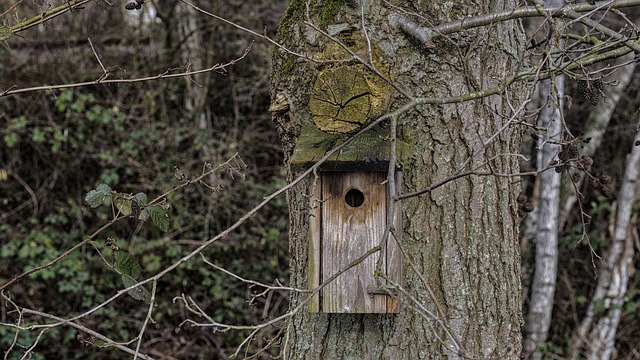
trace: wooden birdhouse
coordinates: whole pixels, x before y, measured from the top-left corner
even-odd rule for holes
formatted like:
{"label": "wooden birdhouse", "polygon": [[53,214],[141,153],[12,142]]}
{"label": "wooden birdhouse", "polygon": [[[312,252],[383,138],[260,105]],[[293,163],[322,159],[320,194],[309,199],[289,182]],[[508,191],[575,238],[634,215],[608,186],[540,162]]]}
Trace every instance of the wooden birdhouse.
{"label": "wooden birdhouse", "polygon": [[[394,211],[395,234],[402,233],[399,201],[390,210],[390,198],[387,178],[390,147],[383,130],[362,134],[321,166],[314,187],[315,194],[309,221],[309,262],[309,291],[327,283],[309,303],[309,312],[338,313],[397,313],[399,309],[399,293],[391,283],[401,284],[401,272],[402,254],[400,250],[401,239],[397,235],[390,234],[383,238],[390,211]],[[291,162],[292,167],[302,169],[316,162],[328,150],[346,137],[340,138],[323,132],[314,127],[304,128],[298,140]],[[393,174],[397,190],[402,182],[401,172],[397,170]]]}

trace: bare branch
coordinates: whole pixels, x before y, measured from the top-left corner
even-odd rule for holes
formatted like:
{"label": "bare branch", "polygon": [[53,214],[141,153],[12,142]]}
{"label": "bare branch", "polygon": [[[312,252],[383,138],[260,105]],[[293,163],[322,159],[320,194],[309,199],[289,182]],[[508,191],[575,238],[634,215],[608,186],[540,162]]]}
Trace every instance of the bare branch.
{"label": "bare branch", "polygon": [[[16,33],[30,28],[43,23],[53,18],[78,8],[83,5],[94,0],[75,0],[73,1],[65,1],[64,4],[57,7],[51,10],[46,11],[40,14],[18,24],[9,27],[11,33]],[[3,13],[3,14],[11,10],[11,7],[10,9]]]}
{"label": "bare branch", "polygon": [[251,51],[253,43],[247,47],[241,56],[224,64],[217,64],[205,69],[189,71],[189,70],[178,73],[168,74],[169,70],[161,74],[155,76],[151,76],[128,79],[123,79],[103,80],[104,74],[99,78],[94,81],[56,85],[49,85],[26,88],[16,88],[15,85],[8,89],[0,93],[0,97],[22,93],[38,91],[50,91],[62,89],[82,87],[99,84],[129,84],[150,81],[173,78],[186,77],[193,75],[210,72],[223,70],[230,66],[231,66],[244,59]]}
{"label": "bare branch", "polygon": [[398,14],[393,14],[388,17],[391,25],[398,28],[409,35],[413,37],[427,47],[434,47],[432,41],[434,38],[477,27],[486,26],[500,22],[520,18],[531,17],[548,16],[570,18],[574,18],[575,13],[590,11],[606,8],[622,8],[640,5],[640,0],[609,0],[596,3],[592,5],[585,3],[562,6],[529,6],[466,18],[456,21],[428,28],[422,27],[403,16]]}
{"label": "bare branch", "polygon": [[[66,321],[63,319],[54,315],[26,308],[19,308],[20,316],[27,314],[39,316],[45,318],[57,321],[57,323],[49,324],[45,325],[31,326],[24,327],[19,325],[4,323],[1,325],[23,331],[38,328],[48,329],[58,325],[59,324],[64,323],[96,338],[105,342],[105,347],[113,347],[130,354],[134,356],[136,352],[128,347],[116,342],[105,336],[87,327],[72,321]],[[152,360],[152,358],[143,354],[138,354],[138,357],[147,360]],[[10,301],[4,293],[2,295],[5,299]]]}

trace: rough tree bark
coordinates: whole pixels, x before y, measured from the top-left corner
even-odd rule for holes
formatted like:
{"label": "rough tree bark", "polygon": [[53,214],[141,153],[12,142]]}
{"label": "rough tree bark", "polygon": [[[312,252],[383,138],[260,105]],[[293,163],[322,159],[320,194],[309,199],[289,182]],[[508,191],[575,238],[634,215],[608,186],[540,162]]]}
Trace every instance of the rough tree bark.
{"label": "rough tree bark", "polygon": [[[402,228],[403,249],[415,267],[404,265],[403,285],[426,309],[440,316],[456,340],[451,340],[440,325],[403,296],[400,314],[373,315],[309,313],[304,307],[289,322],[283,348],[284,359],[457,359],[461,357],[515,359],[519,357],[521,345],[520,259],[517,232],[516,198],[519,192],[518,182],[509,176],[473,176],[460,178],[423,195],[403,200]],[[367,59],[369,51],[389,64],[394,82],[407,93],[417,96],[444,97],[463,94],[497,86],[501,80],[513,73],[522,62],[524,35],[518,22],[510,21],[465,31],[435,40],[432,47],[425,47],[389,25],[388,16],[402,14],[423,25],[442,23],[472,15],[514,8],[516,1],[483,0],[471,3],[438,1],[413,3],[370,0],[361,2],[341,1],[312,1],[309,11],[313,22],[352,48],[366,49],[360,55]],[[413,149],[398,161],[404,174],[403,186],[405,193],[424,189],[459,172],[477,168],[502,174],[513,174],[519,171],[517,158],[522,136],[516,128],[508,127],[485,146],[486,142],[508,121],[522,102],[524,91],[511,88],[502,95],[457,104],[419,106],[399,116],[398,136]],[[313,124],[309,109],[310,92],[320,71],[340,65],[307,61],[278,48],[275,53],[272,71],[274,121],[278,124],[285,149],[287,166],[301,128]],[[291,284],[297,287],[307,287],[309,213],[312,178],[287,193],[290,215]],[[279,29],[279,39],[288,49],[314,58],[325,57],[331,41],[305,24],[305,1],[292,1]],[[292,309],[305,300],[307,294],[291,294]],[[391,110],[400,108],[408,100],[397,93]],[[443,314],[429,295],[425,284],[431,288]],[[296,176],[299,172],[289,167],[289,178]]]}

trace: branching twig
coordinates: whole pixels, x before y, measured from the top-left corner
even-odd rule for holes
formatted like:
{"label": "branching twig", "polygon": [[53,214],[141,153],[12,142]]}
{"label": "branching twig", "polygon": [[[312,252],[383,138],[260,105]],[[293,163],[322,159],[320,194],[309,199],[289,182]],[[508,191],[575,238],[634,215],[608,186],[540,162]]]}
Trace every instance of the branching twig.
{"label": "branching twig", "polygon": [[140,348],[147,325],[151,318],[155,304],[155,299],[157,288],[157,282],[155,279],[152,283],[152,287],[151,294],[149,302],[148,311],[138,336],[138,340],[135,351],[134,358],[132,359],[136,360],[139,355]]}
{"label": "branching twig", "polygon": [[551,15],[557,17],[564,17],[571,18],[570,13],[584,12],[606,7],[615,8],[622,8],[640,5],[640,0],[608,0],[592,5],[585,3],[561,6],[529,6],[471,17],[466,17],[460,20],[428,28],[422,27],[403,16],[398,14],[392,14],[389,18],[391,24],[416,39],[428,47],[433,47],[432,40],[437,37],[454,33],[473,28],[495,24],[495,23],[520,18],[546,16]]}
{"label": "branching twig", "polygon": [[271,291],[279,290],[295,292],[308,293],[309,290],[283,286],[277,281],[278,286],[274,286],[261,283],[257,281],[246,279],[240,276],[235,274],[230,271],[211,262],[202,254],[200,254],[204,262],[210,266],[242,282],[246,283],[250,285],[250,287],[255,286],[259,286],[264,288],[264,291],[258,294],[252,295],[254,297],[258,297],[262,296],[268,292]]}
{"label": "branching twig", "polygon": [[38,91],[50,91],[62,89],[82,87],[99,84],[128,84],[173,78],[186,77],[198,74],[223,70],[230,66],[231,66],[244,59],[250,52],[253,44],[250,44],[241,56],[224,64],[216,64],[206,69],[196,70],[170,74],[167,72],[153,76],[142,77],[129,79],[123,79],[101,80],[103,77],[96,79],[98,80],[77,83],[54,85],[48,85],[25,88],[16,88],[15,85],[4,91],[0,92],[0,97],[22,93]]}
{"label": "branching twig", "polygon": [[[47,313],[25,308],[19,308],[20,318],[24,315],[35,315],[44,318],[50,319],[59,322],[51,324],[43,325],[22,326],[18,324],[10,324],[6,323],[0,324],[1,325],[21,331],[25,331],[32,330],[36,328],[41,328],[45,330],[53,327],[60,323],[64,323],[72,327],[77,329],[105,342],[104,346],[113,347],[130,354],[134,355],[135,351],[126,346],[116,342],[97,332],[87,327],[72,321],[66,321],[59,317]],[[137,356],[143,359],[151,360],[152,358],[144,354],[140,354]],[[11,301],[3,292],[2,297],[6,300]]]}
{"label": "branching twig", "polygon": [[[72,1],[65,1],[64,4],[59,6],[55,8],[44,12],[25,21],[23,21],[18,24],[9,27],[12,33],[16,33],[25,30],[43,23],[53,18],[63,14],[74,9],[78,8],[82,5],[94,0],[76,0]],[[11,10],[10,8],[7,12]]]}

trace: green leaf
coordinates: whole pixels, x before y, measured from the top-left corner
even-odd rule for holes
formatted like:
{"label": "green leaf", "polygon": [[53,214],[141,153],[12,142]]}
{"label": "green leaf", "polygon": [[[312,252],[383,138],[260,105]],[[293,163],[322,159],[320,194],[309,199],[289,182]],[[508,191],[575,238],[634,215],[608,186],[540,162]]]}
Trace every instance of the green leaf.
{"label": "green leaf", "polygon": [[32,134],[32,140],[37,143],[41,143],[45,141],[46,139],[44,132],[38,127],[35,127]]}
{"label": "green leaf", "polygon": [[147,203],[147,195],[144,193],[140,192],[134,195],[135,198],[138,199],[139,203],[142,205],[146,205]]}
{"label": "green leaf", "polygon": [[[125,288],[129,287],[137,283],[137,278],[141,272],[141,266],[127,251],[119,250],[114,252],[115,262],[115,267],[121,274],[122,281]],[[135,299],[149,303],[150,299],[150,292],[144,287],[139,285],[139,287],[129,290],[128,294]]]}
{"label": "green leaf", "polygon": [[131,214],[132,212],[132,199],[130,195],[119,193],[117,193],[113,195],[113,202],[116,207],[123,215],[127,216]]}
{"label": "green leaf", "polygon": [[102,182],[96,189],[89,191],[85,197],[85,201],[93,208],[101,205],[104,201],[107,196],[111,196],[112,191],[110,187]]}
{"label": "green leaf", "polygon": [[[133,197],[132,206],[132,212],[131,216],[135,218],[142,219],[144,212],[145,207],[147,203],[147,198],[146,194],[142,193],[138,193]],[[148,218],[148,214],[147,213],[145,220]]]}
{"label": "green leaf", "polygon": [[0,25],[0,41],[4,40],[10,37],[13,33],[11,29],[7,26],[3,25]]}
{"label": "green leaf", "polygon": [[19,139],[17,134],[13,132],[7,132],[4,136],[4,141],[6,145],[8,148],[12,148],[17,144],[18,140]]}
{"label": "green leaf", "polygon": [[115,262],[115,268],[122,274],[130,277],[135,280],[140,274],[142,269],[139,263],[135,259],[134,257],[130,255],[127,251],[119,250],[114,252]]}
{"label": "green leaf", "polygon": [[[154,225],[164,232],[168,231],[169,224],[169,220],[166,214],[166,210],[159,206],[151,206],[144,209],[148,214],[148,218],[150,218]],[[141,216],[142,219],[142,213]]]}
{"label": "green leaf", "polygon": [[[151,298],[150,293],[145,287],[141,285],[136,288],[129,290],[128,293],[131,297],[137,300],[142,301],[149,303]],[[126,275],[122,275],[121,278],[123,282],[124,287],[126,288],[133,285],[137,283],[137,281]]]}
{"label": "green leaf", "polygon": [[26,116],[21,116],[11,119],[12,125],[13,123],[14,128],[18,129],[22,129],[26,128],[28,122]]}

